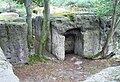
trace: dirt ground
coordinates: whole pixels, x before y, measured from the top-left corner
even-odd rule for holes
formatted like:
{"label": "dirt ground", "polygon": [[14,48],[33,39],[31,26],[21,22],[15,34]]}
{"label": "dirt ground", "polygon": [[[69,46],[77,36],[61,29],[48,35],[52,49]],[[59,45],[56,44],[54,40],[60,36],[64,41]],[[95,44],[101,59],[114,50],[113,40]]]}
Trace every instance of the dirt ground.
{"label": "dirt ground", "polygon": [[116,66],[120,65],[120,63],[118,62],[116,62],[112,59],[97,60],[93,60],[83,59],[78,56],[71,54],[70,54],[66,56],[66,60],[62,62],[62,61],[57,62],[53,61],[50,61],[50,59],[47,63],[37,62],[37,63],[32,65],[28,65],[22,64],[14,65],[14,70],[15,74],[19,77],[20,81],[21,82],[81,82],[91,75],[96,73],[100,71],[105,68],[112,66]]}

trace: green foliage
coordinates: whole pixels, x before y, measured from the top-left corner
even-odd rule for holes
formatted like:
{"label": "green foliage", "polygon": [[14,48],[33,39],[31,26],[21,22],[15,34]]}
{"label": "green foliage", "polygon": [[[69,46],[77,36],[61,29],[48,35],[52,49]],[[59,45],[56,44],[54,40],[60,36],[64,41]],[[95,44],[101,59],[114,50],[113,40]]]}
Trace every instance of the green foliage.
{"label": "green foliage", "polygon": [[45,3],[43,1],[45,0],[32,0],[32,2],[34,2],[37,6],[42,7],[43,7],[43,3]]}
{"label": "green foliage", "polygon": [[97,0],[51,0],[51,3],[56,6],[63,6],[72,7],[85,8],[89,8],[93,7],[92,1],[93,2]]}
{"label": "green foliage", "polygon": [[23,4],[25,0],[12,0],[15,1],[18,3]]}
{"label": "green foliage", "polygon": [[28,58],[29,58],[28,63],[30,65],[37,63],[38,61],[42,62],[47,63],[47,59],[42,55],[34,54],[36,55],[29,55]]}
{"label": "green foliage", "polygon": [[70,19],[70,21],[73,21],[74,23],[74,14],[72,13],[70,13],[62,15]]}
{"label": "green foliage", "polygon": [[112,13],[113,9],[112,5],[113,7],[113,1],[109,0],[99,0],[97,1],[96,1],[92,4],[94,4],[94,10],[97,14],[98,16],[107,15],[111,13]]}
{"label": "green foliage", "polygon": [[93,5],[93,1],[85,1],[87,2],[83,1],[85,2],[80,2],[76,3],[77,6],[81,8],[90,8],[95,7]]}
{"label": "green foliage", "polygon": [[12,1],[14,0],[0,0],[0,4],[1,2],[0,7],[0,12],[4,12],[9,11],[11,10],[16,12],[19,13],[23,13],[24,15],[25,11],[25,8],[23,4],[18,4],[15,2]]}
{"label": "green foliage", "polygon": [[[41,7],[43,7],[43,2],[44,4],[43,0],[30,0],[38,6]],[[12,1],[16,1],[16,2],[21,4],[25,3],[25,0],[14,0]]]}
{"label": "green foliage", "polygon": [[[98,16],[111,15],[112,15],[113,11],[113,6],[114,0],[97,0],[92,3],[94,6],[93,11],[95,11],[97,15]],[[117,14],[120,14],[120,3],[117,7]]]}

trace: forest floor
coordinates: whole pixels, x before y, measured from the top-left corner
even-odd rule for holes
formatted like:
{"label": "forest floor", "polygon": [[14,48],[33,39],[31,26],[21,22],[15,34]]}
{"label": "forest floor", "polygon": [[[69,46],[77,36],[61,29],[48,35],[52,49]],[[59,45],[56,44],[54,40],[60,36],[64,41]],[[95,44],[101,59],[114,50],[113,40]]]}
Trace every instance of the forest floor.
{"label": "forest floor", "polygon": [[120,63],[119,62],[115,62],[115,60],[113,59],[94,60],[83,59],[78,56],[72,54],[68,54],[66,57],[66,60],[61,62],[61,61],[56,62],[54,61],[48,60],[47,63],[37,62],[36,64],[30,65],[20,64],[14,65],[14,71],[16,75],[17,75],[20,80],[20,82],[81,82],[91,75],[96,73],[100,71],[105,68],[113,66],[117,66],[120,65]]}

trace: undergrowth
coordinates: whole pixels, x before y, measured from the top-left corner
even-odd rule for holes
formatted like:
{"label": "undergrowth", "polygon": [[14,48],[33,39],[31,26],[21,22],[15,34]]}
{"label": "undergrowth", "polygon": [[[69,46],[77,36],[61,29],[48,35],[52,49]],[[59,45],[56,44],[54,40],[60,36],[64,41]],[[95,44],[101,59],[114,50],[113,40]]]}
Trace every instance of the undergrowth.
{"label": "undergrowth", "polygon": [[40,61],[40,62],[47,63],[47,59],[42,55],[34,54],[36,55],[30,55],[28,56],[29,60],[28,58],[28,64],[31,65],[32,65]]}

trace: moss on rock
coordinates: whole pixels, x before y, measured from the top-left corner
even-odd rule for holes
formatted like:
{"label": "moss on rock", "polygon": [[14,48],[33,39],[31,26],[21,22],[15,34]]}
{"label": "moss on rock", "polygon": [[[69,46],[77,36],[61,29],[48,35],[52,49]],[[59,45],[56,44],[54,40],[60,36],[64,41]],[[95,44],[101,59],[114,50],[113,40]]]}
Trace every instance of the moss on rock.
{"label": "moss on rock", "polygon": [[62,16],[67,17],[70,21],[74,21],[74,13],[66,12],[62,13],[59,13],[51,14],[51,16]]}

